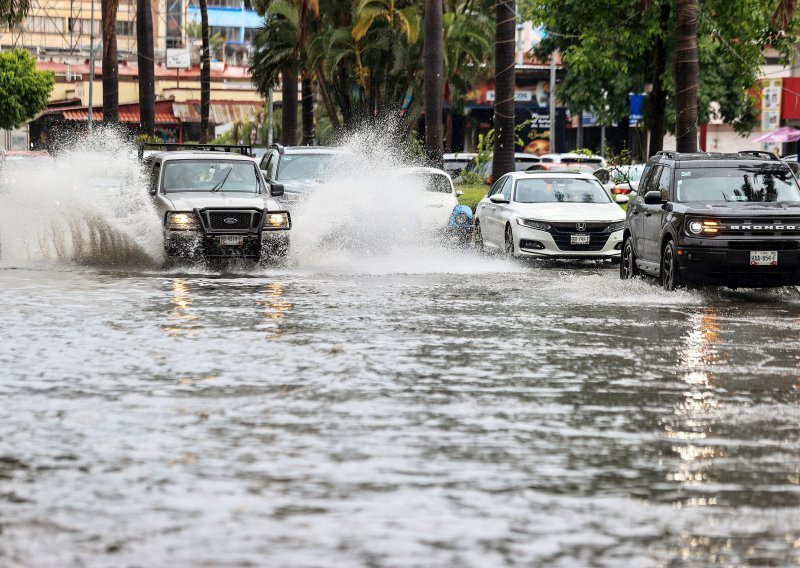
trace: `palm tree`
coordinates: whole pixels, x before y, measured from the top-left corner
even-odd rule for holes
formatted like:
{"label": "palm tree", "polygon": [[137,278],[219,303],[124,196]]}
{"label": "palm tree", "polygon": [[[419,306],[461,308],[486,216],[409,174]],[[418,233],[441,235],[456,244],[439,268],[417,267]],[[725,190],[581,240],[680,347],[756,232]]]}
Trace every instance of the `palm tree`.
{"label": "palm tree", "polygon": [[[516,11],[515,0],[496,0],[495,9],[496,30],[495,35],[495,90],[494,123],[495,137],[492,178],[497,179],[504,174],[514,170],[514,155],[516,139],[515,128],[515,57]],[[555,128],[555,116],[551,120],[551,128]]]}
{"label": "palm tree", "polygon": [[137,0],[137,22],[136,26],[138,53],[139,98],[140,114],[140,128],[142,133],[149,136],[154,135],[155,121],[154,49],[152,12],[150,0]]}
{"label": "palm tree", "polygon": [[118,64],[116,28],[116,19],[119,0],[101,0],[101,13],[103,44],[102,65],[103,103],[103,124],[109,124],[117,123],[119,119]]}
{"label": "palm tree", "polygon": [[201,75],[200,79],[201,85],[201,116],[200,137],[199,141],[202,145],[207,142],[208,138],[210,106],[210,45],[207,4],[207,0],[200,0],[201,22],[202,50]]}
{"label": "palm tree", "polygon": [[697,90],[699,78],[699,70],[697,40],[697,5],[696,0],[676,0],[675,64],[676,118],[676,149],[680,152],[697,152]]}
{"label": "palm tree", "polygon": [[443,33],[443,7],[442,0],[426,0],[425,7],[424,73],[425,138],[425,148],[429,159],[437,165],[441,163],[443,150],[442,133],[443,82],[444,64]]}
{"label": "palm tree", "polygon": [[0,28],[4,27],[11,28],[14,24],[23,20],[27,14],[30,4],[28,0],[0,0]]}

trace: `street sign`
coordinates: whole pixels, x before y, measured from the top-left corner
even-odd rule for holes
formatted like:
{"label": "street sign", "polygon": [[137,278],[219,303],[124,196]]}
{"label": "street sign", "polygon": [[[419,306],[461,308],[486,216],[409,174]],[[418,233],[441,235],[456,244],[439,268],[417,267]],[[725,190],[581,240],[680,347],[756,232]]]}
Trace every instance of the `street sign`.
{"label": "street sign", "polygon": [[168,48],[166,51],[166,67],[170,69],[186,69],[191,67],[191,49],[175,48]]}

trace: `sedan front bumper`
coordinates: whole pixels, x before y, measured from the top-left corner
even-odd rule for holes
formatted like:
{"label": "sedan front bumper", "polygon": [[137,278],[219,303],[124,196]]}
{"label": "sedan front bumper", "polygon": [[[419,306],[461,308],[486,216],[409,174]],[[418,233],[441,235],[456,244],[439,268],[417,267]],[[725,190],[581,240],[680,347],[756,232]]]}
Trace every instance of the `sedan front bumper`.
{"label": "sedan front bumper", "polygon": [[525,226],[517,225],[513,230],[515,249],[518,255],[545,258],[618,258],[621,254],[622,239],[623,231],[586,233],[589,237],[589,244],[570,244],[570,235],[554,235],[549,232],[530,228]]}

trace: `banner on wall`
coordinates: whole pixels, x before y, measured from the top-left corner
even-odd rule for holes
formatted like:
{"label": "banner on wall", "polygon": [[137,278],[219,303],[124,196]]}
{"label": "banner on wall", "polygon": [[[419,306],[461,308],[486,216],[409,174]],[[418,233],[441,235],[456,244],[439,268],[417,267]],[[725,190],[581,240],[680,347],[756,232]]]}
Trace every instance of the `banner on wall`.
{"label": "banner on wall", "polygon": [[760,81],[761,89],[761,131],[767,131],[775,130],[780,127],[781,115],[781,109],[783,82],[781,77],[776,79],[763,79]]}

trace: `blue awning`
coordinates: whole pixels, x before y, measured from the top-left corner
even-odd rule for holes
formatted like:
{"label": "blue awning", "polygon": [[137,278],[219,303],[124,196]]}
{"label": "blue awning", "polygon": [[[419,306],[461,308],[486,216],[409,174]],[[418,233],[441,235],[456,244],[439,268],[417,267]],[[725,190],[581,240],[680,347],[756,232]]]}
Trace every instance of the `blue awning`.
{"label": "blue awning", "polygon": [[[262,18],[254,11],[235,8],[208,7],[209,26],[248,28],[256,28],[260,26],[262,22]],[[194,7],[190,5],[187,9],[187,19],[198,24],[201,19],[199,8]]]}

